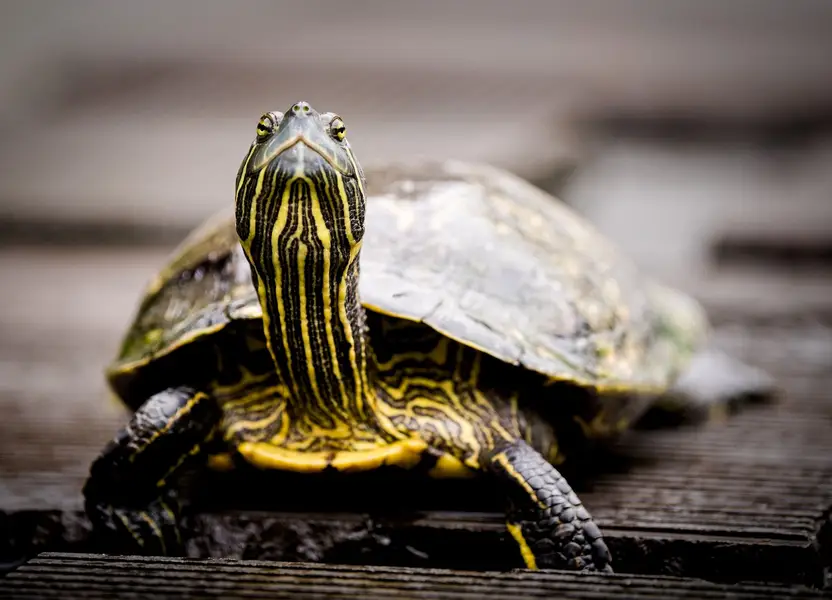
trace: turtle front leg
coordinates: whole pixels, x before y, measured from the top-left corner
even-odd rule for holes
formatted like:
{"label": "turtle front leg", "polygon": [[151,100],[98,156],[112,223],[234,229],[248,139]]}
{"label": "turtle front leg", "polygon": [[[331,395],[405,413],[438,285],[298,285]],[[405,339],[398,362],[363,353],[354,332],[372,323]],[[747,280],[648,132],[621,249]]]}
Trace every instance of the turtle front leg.
{"label": "turtle front leg", "polygon": [[545,458],[522,440],[499,445],[486,456],[490,470],[505,487],[509,500],[507,515],[507,528],[519,545],[522,556],[528,568],[570,568],[591,571],[612,572],[611,556],[598,528],[568,483]]}
{"label": "turtle front leg", "polygon": [[90,475],[83,489],[86,512],[93,525],[93,536],[108,551],[116,553],[154,555],[180,555],[183,549],[178,523],[179,507],[176,491],[167,482],[185,466],[194,461],[216,430],[221,414],[217,403],[207,394],[188,387],[177,387],[162,391],[149,398],[134,414],[129,422],[105,448],[91,466]]}

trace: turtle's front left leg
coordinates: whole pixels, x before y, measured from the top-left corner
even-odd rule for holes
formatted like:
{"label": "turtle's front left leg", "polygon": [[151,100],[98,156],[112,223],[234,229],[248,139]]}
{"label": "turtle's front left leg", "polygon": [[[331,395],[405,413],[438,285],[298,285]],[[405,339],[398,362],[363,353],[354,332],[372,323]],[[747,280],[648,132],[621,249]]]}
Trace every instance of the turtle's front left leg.
{"label": "turtle's front left leg", "polygon": [[185,386],[164,390],[149,398],[132,417],[130,421],[105,448],[91,466],[90,475],[84,487],[85,509],[93,525],[93,538],[110,553],[161,555],[179,555],[183,549],[178,523],[179,508],[175,490],[169,484],[175,474],[201,454],[216,430],[221,416],[220,408],[209,395]]}
{"label": "turtle's front left leg", "polygon": [[612,572],[610,553],[597,526],[565,479],[544,457],[523,441],[518,440],[497,446],[486,457],[489,467],[503,485],[509,498],[509,507],[507,517],[509,531],[519,546],[521,554],[528,568],[569,568],[594,571]]}

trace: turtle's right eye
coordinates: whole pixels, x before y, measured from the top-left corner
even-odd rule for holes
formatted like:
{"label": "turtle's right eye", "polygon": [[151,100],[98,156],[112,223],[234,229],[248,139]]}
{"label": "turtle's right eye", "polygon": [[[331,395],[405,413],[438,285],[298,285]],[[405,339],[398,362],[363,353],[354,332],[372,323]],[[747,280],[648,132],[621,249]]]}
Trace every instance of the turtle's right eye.
{"label": "turtle's right eye", "polygon": [[344,123],[342,119],[336,115],[332,120],[329,126],[330,134],[338,141],[343,141],[346,137],[346,128]]}
{"label": "turtle's right eye", "polygon": [[257,136],[258,140],[262,140],[272,134],[282,118],[282,113],[270,112],[264,114],[259,121],[257,127]]}

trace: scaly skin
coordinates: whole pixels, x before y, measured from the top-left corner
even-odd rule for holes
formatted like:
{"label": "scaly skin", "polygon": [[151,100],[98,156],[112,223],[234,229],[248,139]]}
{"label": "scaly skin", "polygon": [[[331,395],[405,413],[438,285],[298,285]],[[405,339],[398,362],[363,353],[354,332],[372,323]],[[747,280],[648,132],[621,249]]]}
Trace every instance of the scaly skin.
{"label": "scaly skin", "polygon": [[552,465],[544,460],[541,455],[521,440],[500,445],[488,454],[491,470],[506,488],[511,504],[508,514],[508,529],[520,546],[524,560],[529,568],[567,568],[612,572],[611,556],[598,528],[568,483]]}

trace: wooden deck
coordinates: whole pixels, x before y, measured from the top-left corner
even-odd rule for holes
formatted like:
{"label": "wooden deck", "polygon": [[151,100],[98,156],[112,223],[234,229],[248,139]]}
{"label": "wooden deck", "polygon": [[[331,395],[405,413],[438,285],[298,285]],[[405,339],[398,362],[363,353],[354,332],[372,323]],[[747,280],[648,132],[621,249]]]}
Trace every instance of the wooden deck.
{"label": "wooden deck", "polygon": [[[504,530],[498,504],[472,482],[416,483],[403,477],[391,484],[372,478],[312,483],[285,475],[204,482],[197,513],[187,522],[188,554],[194,558],[229,558],[238,561],[198,562],[137,560],[96,556],[43,555],[6,576],[0,597],[31,597],[51,590],[100,598],[122,590],[153,595],[229,596],[232,589],[244,595],[280,597],[300,590],[326,597],[367,592],[367,596],[462,597],[493,591],[496,596],[545,595],[557,592],[566,597],[653,597],[673,589],[672,597],[816,597],[827,580],[832,559],[832,399],[832,306],[814,301],[811,312],[799,294],[775,304],[770,297],[747,311],[738,301],[743,292],[717,293],[713,287],[702,291],[719,323],[718,342],[775,374],[784,393],[777,404],[746,407],[728,419],[699,427],[633,431],[586,477],[572,481],[607,535],[618,575],[608,579],[561,573],[497,573],[519,566]],[[0,250],[0,277],[4,310],[0,315],[0,403],[5,417],[0,423],[0,560],[11,564],[44,551],[95,553],[87,542],[88,526],[80,511],[80,487],[93,456],[122,423],[125,415],[107,397],[100,369],[112,354],[141,287],[165,255],[165,248],[121,248],[70,249],[6,248]],[[465,569],[471,573],[427,572],[426,568]],[[314,564],[259,563],[253,560],[303,561]]]}
{"label": "wooden deck", "polygon": [[0,598],[56,598],[81,597],[90,599],[119,597],[142,598],[358,598],[454,598],[458,599],[493,598],[549,598],[580,599],[601,598],[639,600],[651,598],[731,598],[737,600],[765,599],[769,600],[830,598],[829,594],[807,588],[754,584],[722,585],[691,579],[629,575],[596,576],[561,572],[464,572],[433,569],[333,566],[299,563],[251,561],[124,558],[94,555],[46,554],[32,561],[0,583]]}

